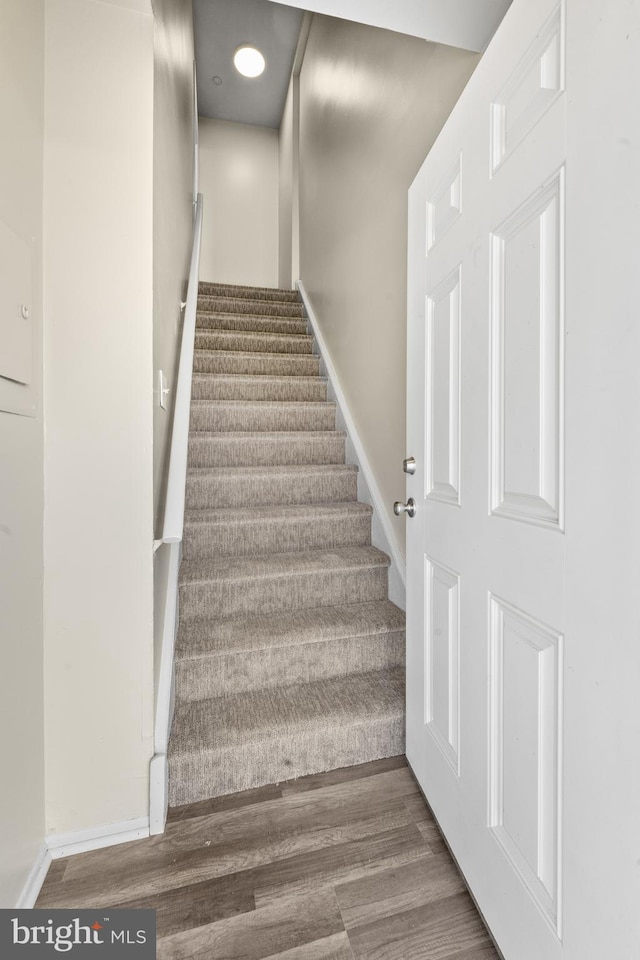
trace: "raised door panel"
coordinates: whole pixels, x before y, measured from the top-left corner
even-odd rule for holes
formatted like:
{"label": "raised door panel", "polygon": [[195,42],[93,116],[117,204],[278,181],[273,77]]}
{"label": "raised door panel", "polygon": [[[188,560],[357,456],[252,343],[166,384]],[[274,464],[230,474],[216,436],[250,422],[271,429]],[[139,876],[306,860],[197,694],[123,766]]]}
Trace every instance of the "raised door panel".
{"label": "raised door panel", "polygon": [[564,316],[563,311],[564,259],[564,173],[562,169],[494,230],[491,236],[491,333],[492,337],[491,418],[492,473],[491,494],[491,512],[515,519],[563,528],[563,480],[562,429]]}
{"label": "raised door panel", "polygon": [[560,763],[562,714],[561,703],[562,637],[560,633],[495,596],[490,597],[490,773],[489,825],[494,837],[513,868],[556,932],[560,932],[560,875],[561,869],[560,814],[561,775]]}
{"label": "raised door panel", "polygon": [[460,577],[454,571],[426,557],[425,565],[427,624],[425,660],[426,678],[425,723],[429,732],[456,775],[460,774],[459,757],[459,652],[460,640],[459,631]]}
{"label": "raised door panel", "polygon": [[425,497],[457,505],[460,501],[460,344],[461,322],[461,288],[462,268],[458,266],[427,298],[426,320],[427,324],[426,345],[426,432]]}
{"label": "raised door panel", "polygon": [[564,91],[564,21],[562,8],[558,5],[491,105],[491,172],[495,173],[500,166],[529,134],[535,125]]}

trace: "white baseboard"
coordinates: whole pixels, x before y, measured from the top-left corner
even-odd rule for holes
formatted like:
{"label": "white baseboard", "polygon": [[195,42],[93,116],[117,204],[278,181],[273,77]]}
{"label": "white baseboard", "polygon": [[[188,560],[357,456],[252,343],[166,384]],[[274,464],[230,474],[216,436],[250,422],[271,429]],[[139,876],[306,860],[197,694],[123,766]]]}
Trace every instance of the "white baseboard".
{"label": "white baseboard", "polygon": [[64,857],[144,838],[149,836],[149,816],[136,819],[104,825],[63,834],[52,834],[47,837],[47,847],[52,860]]}
{"label": "white baseboard", "polygon": [[372,526],[372,543],[389,555],[391,562],[389,573],[389,598],[404,610],[406,606],[406,564],[389,518],[369,460],[357,430],[329,350],[321,330],[311,302],[302,281],[298,280],[296,284],[303,301],[313,336],[317,344],[328,381],[330,397],[337,403],[339,419],[347,434],[347,459],[359,467],[358,498],[371,504],[374,511]]}
{"label": "white baseboard", "polygon": [[166,753],[159,753],[154,755],[150,763],[150,836],[162,834],[165,828],[168,808],[168,759]]}
{"label": "white baseboard", "polygon": [[181,559],[182,545],[178,542],[171,542],[163,545],[156,555],[154,566],[154,658],[156,666],[155,683],[154,753],[150,765],[149,796],[149,817],[150,835],[156,835],[164,832],[168,805],[168,746],[174,708],[174,651],[178,625],[178,604],[179,600],[178,577]]}
{"label": "white baseboard", "polygon": [[22,891],[15,906],[16,909],[31,909],[35,906],[38,896],[46,878],[48,870],[52,860],[51,855],[45,843],[43,843],[38,853]]}

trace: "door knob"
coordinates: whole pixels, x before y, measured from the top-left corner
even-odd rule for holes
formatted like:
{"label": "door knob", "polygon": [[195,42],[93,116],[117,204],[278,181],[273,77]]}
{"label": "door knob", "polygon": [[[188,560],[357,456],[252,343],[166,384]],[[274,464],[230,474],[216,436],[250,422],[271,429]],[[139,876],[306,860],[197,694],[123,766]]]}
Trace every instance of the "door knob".
{"label": "door knob", "polygon": [[399,501],[394,502],[393,508],[395,516],[399,516],[404,513],[413,518],[416,512],[416,505],[414,499],[410,497],[406,504]]}
{"label": "door knob", "polygon": [[417,467],[415,458],[411,456],[403,460],[403,471],[407,474],[411,475],[415,474]]}

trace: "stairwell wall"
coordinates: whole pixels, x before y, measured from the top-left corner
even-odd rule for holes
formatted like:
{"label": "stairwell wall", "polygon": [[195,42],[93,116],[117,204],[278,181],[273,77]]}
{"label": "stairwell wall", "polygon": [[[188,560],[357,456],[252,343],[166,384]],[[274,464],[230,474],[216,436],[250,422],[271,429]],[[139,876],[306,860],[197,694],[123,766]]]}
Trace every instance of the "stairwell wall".
{"label": "stairwell wall", "polygon": [[[156,538],[161,536],[162,513],[168,470],[168,456],[178,363],[182,317],[179,304],[185,300],[190,260],[193,222],[193,124],[195,120],[193,98],[193,70],[194,48],[192,0],[152,0],[154,15],[154,105],[153,214],[153,284],[154,454],[154,525]],[[158,373],[161,369],[166,376],[169,391],[166,409],[159,404]]]}
{"label": "stairwell wall", "polygon": [[153,17],[150,5],[82,0],[46,0],[45,35],[44,294],[45,313],[45,578],[44,583],[46,778],[46,833],[60,835],[138,820],[148,815],[148,764],[152,752],[153,642],[152,541],[153,537],[152,298],[153,198]]}
{"label": "stairwell wall", "polygon": [[316,15],[313,20],[300,76],[299,108],[300,272],[330,352],[360,439],[369,459],[399,544],[404,545],[405,519],[393,517],[392,502],[404,495],[405,483],[401,462],[405,456],[407,195],[409,185],[480,58],[476,54],[357,23]]}
{"label": "stairwell wall", "polygon": [[278,247],[279,273],[278,286],[282,288],[291,288],[297,277],[293,277],[292,265],[293,247],[293,196],[298,184],[294,182],[294,87],[298,78],[292,77],[288,90],[279,131],[279,176]]}
{"label": "stairwell wall", "polygon": [[[29,875],[41,857],[44,837],[43,622],[42,617],[43,549],[42,539],[43,495],[42,337],[42,193],[44,126],[44,0],[0,0],[0,128],[3,134],[0,155],[0,221],[27,242],[33,241],[33,296],[30,307],[34,349],[32,382],[30,388],[0,377],[0,766],[3,775],[0,796],[0,907],[29,906]],[[21,407],[27,415],[6,412]]]}
{"label": "stairwell wall", "polygon": [[278,158],[278,131],[274,129],[200,117],[200,176],[205,205],[200,274],[202,280],[260,286],[278,286],[278,199],[279,181]]}

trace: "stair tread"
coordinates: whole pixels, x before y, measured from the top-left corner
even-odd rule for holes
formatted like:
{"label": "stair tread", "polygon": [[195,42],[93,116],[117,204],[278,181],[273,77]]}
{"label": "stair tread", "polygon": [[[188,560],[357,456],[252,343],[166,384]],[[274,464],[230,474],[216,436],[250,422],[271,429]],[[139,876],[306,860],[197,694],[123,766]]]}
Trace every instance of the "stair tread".
{"label": "stair tread", "polygon": [[232,306],[238,304],[254,306],[258,308],[266,303],[276,306],[282,306],[289,309],[294,308],[302,315],[304,308],[302,303],[299,299],[293,300],[282,300],[276,297],[270,299],[261,297],[255,298],[248,296],[229,296],[228,294],[215,291],[205,291],[198,291],[198,302],[205,300],[223,301],[225,305]]}
{"label": "stair tread", "polygon": [[236,383],[254,382],[267,383],[285,383],[289,382],[302,383],[306,382],[315,384],[319,381],[326,384],[328,378],[320,376],[293,376],[285,374],[277,375],[255,374],[224,374],[199,372],[193,374],[193,381],[206,382],[210,381]]}
{"label": "stair tread", "polygon": [[196,340],[214,335],[229,339],[236,338],[248,339],[246,340],[268,338],[276,340],[285,339],[292,341],[299,341],[309,343],[313,340],[313,336],[307,333],[291,332],[275,332],[268,330],[249,330],[239,329],[239,330],[200,328],[196,328],[195,334]]}
{"label": "stair tread", "polygon": [[312,409],[324,409],[328,407],[335,409],[337,405],[334,401],[326,400],[264,400],[227,398],[221,399],[196,398],[191,400],[191,405],[200,407],[207,406],[218,408],[228,407],[235,409],[255,407],[258,411],[270,408],[281,410],[286,407],[293,410]]}
{"label": "stair tread", "polygon": [[318,363],[320,358],[317,354],[284,354],[276,352],[262,351],[231,351],[219,349],[208,349],[195,346],[194,353],[195,357],[207,358],[212,356],[219,357],[223,359],[231,359],[237,362],[241,359],[262,360],[275,360],[282,362],[284,358],[289,362],[293,360],[299,365],[308,365],[310,361]]}
{"label": "stair tread", "polygon": [[[272,314],[267,314],[259,312],[253,313],[237,313],[232,311],[216,310],[196,310],[196,320],[201,319],[232,320],[242,319],[245,320],[276,320],[283,323],[288,323],[294,326],[307,323],[306,318],[287,315],[280,316]],[[262,301],[265,303],[277,301]]]}
{"label": "stair tread", "polygon": [[368,504],[355,500],[323,503],[272,505],[254,507],[208,508],[193,509],[185,511],[185,523],[194,524],[198,523],[219,524],[232,522],[246,524],[277,519],[314,519],[322,517],[346,517],[356,514],[371,515],[372,507]]}
{"label": "stair tread", "polygon": [[[295,464],[252,466],[236,466],[216,467],[212,466],[188,467],[188,475],[204,476],[229,477],[235,474],[239,474],[244,477],[249,476],[255,477],[260,476],[281,476],[285,474],[298,475],[318,473],[354,473],[358,471],[357,465],[340,463],[338,464]],[[265,436],[283,436],[283,434],[265,434]],[[229,432],[228,437],[235,436]]]}
{"label": "stair tread", "polygon": [[386,567],[390,564],[389,557],[375,546],[349,547],[283,553],[252,557],[227,556],[219,558],[201,558],[183,561],[180,568],[180,581],[182,585],[214,581],[264,579],[313,575],[330,570],[334,572]]}
{"label": "stair tread", "polygon": [[282,647],[289,647],[311,643],[405,631],[405,613],[389,600],[373,601],[309,608],[258,618],[239,618],[228,620],[208,619],[194,620],[179,629],[176,645],[176,660],[193,660],[211,656]]}
{"label": "stair tread", "polygon": [[[313,339],[309,333],[273,333],[269,330],[196,330],[196,350],[218,349],[214,347],[197,347],[198,340],[203,340],[208,337],[216,337],[225,340],[243,340],[249,344],[253,340],[271,340],[276,341],[281,340],[288,344],[303,343],[308,347]],[[246,353],[254,353],[247,349]],[[265,353],[264,350],[255,352]]]}
{"label": "stair tread", "polygon": [[401,716],[404,711],[404,670],[397,668],[234,694],[210,699],[177,703],[170,746],[170,756],[200,755],[204,751],[238,747],[249,739],[264,743],[284,733],[303,736],[315,730],[320,723],[323,728],[342,728]]}
{"label": "stair tread", "polygon": [[206,288],[214,288],[217,290],[230,290],[238,293],[254,291],[269,294],[285,295],[296,302],[301,302],[297,291],[290,288],[269,287],[227,283],[220,281],[199,281],[199,290],[203,290]]}
{"label": "stair tread", "polygon": [[346,437],[345,431],[333,430],[324,431],[312,430],[290,431],[202,431],[190,430],[190,438],[201,440],[208,439],[212,441],[225,441],[230,439],[257,438],[264,440],[271,438],[274,442],[285,439],[292,440],[306,438]]}

